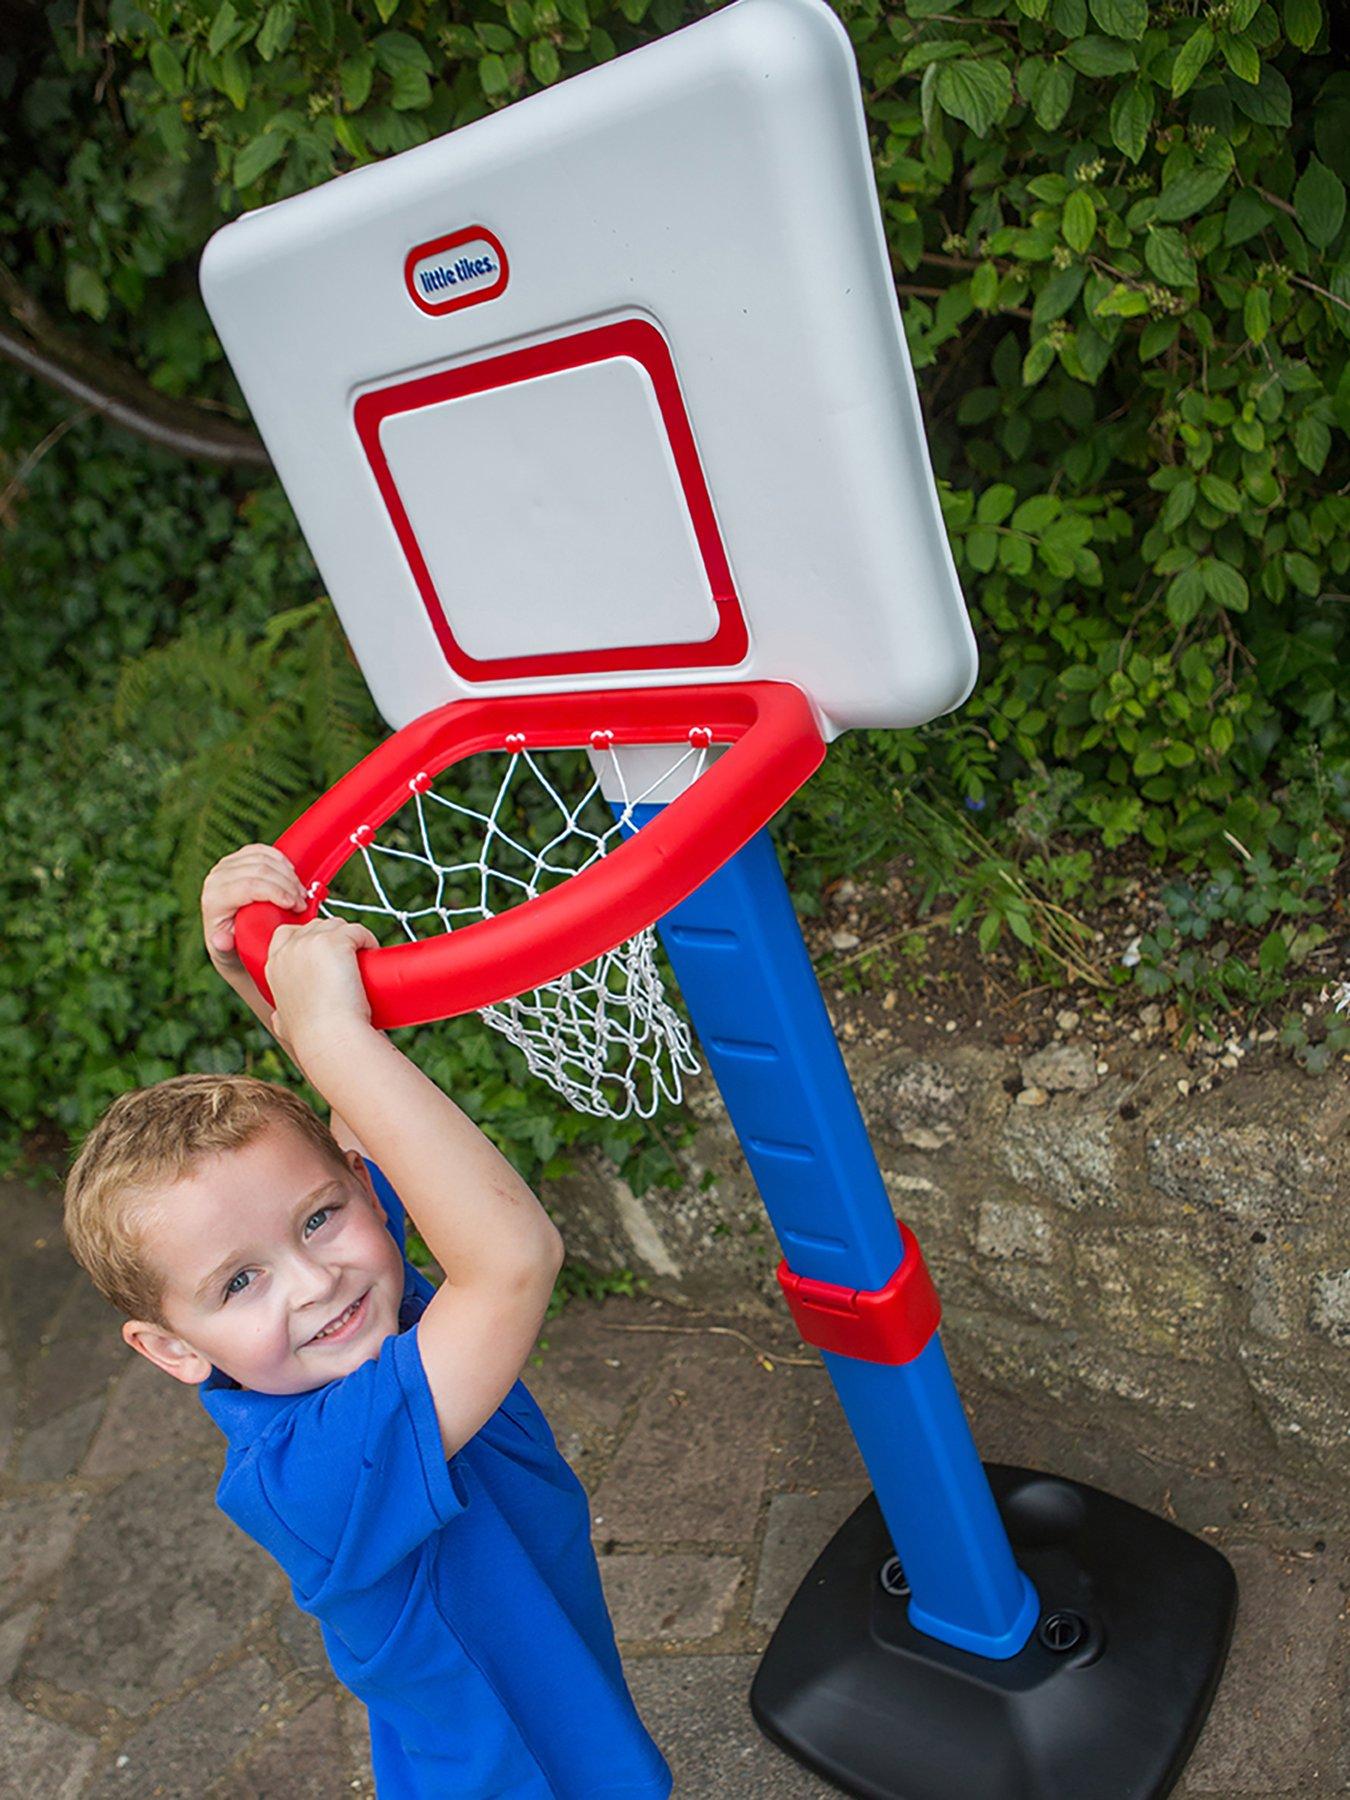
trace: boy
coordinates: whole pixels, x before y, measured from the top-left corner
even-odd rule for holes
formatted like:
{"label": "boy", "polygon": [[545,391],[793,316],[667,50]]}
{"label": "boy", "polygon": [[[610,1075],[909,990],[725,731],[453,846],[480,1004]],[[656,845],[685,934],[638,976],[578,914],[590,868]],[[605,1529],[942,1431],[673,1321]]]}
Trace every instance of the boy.
{"label": "boy", "polygon": [[[269,1008],[233,951],[234,912],[254,898],[302,908],[299,879],[276,850],[253,845],[216,865],[202,889],[204,935],[214,966],[283,1042],[332,1111],[331,1130],[287,1090],[238,1077],[186,1076],[119,1099],[90,1134],[67,1183],[67,1228],[75,1254],[108,1297],[128,1312],[124,1340],[176,1379],[194,1384],[230,1443],[218,1503],[281,1562],[299,1604],[319,1619],[335,1673],[367,1704],[380,1800],[665,1800],[671,1775],[637,1716],[624,1682],[590,1544],[587,1499],[518,1375],[534,1343],[563,1253],[558,1233],[525,1184],[468,1119],[372,1026],[354,956],[375,941],[363,927],[328,919],[277,931],[267,969],[276,1009]],[[404,1262],[402,1194],[447,1278],[437,1291]]]}

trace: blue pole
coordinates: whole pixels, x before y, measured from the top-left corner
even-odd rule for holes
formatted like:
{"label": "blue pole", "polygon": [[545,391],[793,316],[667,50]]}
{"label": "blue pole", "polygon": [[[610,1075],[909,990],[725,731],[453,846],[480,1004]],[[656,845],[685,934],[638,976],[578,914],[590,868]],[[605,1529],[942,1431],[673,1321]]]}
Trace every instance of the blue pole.
{"label": "blue pole", "polygon": [[[701,1043],[791,1270],[853,1290],[885,1287],[901,1260],[892,1210],[768,833],[763,831],[658,925]],[[908,1364],[884,1364],[821,1352],[859,1447],[911,1590],[910,1622],[935,1638],[985,1657],[1007,1659],[1023,1647],[1039,1612],[1035,1591],[1014,1560],[937,1334]],[[636,808],[639,826],[659,808]]]}

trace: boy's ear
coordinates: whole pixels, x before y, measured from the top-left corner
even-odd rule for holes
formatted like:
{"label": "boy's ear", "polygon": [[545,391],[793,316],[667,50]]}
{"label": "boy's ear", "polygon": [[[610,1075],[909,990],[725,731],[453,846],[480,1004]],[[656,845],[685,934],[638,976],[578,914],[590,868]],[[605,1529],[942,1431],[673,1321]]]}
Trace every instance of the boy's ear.
{"label": "boy's ear", "polygon": [[175,1379],[190,1385],[197,1385],[205,1381],[213,1371],[211,1361],[164,1327],[146,1321],[126,1320],[122,1327],[122,1337],[128,1345]]}
{"label": "boy's ear", "polygon": [[361,1153],[350,1148],[343,1151],[346,1161],[362,1185],[378,1217],[383,1221],[387,1219],[387,1213],[376,1191],[367,1165]]}

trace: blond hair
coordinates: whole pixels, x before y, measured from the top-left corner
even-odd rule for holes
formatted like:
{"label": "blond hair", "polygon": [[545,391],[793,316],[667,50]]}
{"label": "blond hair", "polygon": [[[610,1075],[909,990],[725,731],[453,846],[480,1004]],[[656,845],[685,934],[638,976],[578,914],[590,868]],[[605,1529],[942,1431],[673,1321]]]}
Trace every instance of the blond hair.
{"label": "blond hair", "polygon": [[90,1131],[68,1176],[65,1192],[65,1231],[72,1253],[107,1300],[130,1317],[162,1324],[163,1277],[149,1262],[141,1242],[144,1213],[156,1190],[183,1178],[198,1160],[246,1145],[271,1126],[288,1125],[341,1167],[347,1165],[330,1128],[298,1097],[283,1087],[246,1076],[202,1074],[182,1075],[118,1097]]}

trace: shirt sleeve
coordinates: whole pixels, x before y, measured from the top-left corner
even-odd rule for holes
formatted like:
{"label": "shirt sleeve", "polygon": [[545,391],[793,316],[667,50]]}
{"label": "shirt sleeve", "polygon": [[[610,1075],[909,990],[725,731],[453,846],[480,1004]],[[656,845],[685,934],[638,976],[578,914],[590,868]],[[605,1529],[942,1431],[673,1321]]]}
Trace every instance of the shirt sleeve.
{"label": "shirt sleeve", "polygon": [[415,1326],[386,1340],[378,1357],[339,1380],[298,1398],[228,1470],[218,1497],[224,1510],[282,1564],[303,1604],[371,1587],[467,1507],[468,1497],[462,1473],[446,1460]]}

